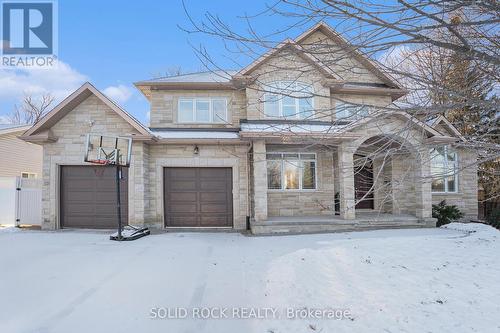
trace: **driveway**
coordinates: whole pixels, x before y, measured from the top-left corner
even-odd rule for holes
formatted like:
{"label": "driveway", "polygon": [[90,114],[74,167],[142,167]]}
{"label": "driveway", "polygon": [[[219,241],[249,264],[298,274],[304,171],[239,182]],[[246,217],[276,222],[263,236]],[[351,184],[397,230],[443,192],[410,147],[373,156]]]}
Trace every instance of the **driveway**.
{"label": "driveway", "polygon": [[499,332],[500,304],[500,260],[499,231],[486,226],[453,224],[448,229],[388,230],[352,233],[267,237],[249,237],[232,233],[167,233],[149,236],[133,242],[111,242],[103,232],[63,231],[53,232],[0,229],[0,314],[1,332],[73,333],[120,332],[330,332]]}

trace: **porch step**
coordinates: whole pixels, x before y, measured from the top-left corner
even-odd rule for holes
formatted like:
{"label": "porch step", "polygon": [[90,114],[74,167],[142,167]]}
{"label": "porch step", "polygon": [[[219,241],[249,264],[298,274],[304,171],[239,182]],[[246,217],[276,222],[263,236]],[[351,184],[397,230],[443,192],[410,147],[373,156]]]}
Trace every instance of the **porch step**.
{"label": "porch step", "polygon": [[323,233],[360,231],[386,229],[419,228],[429,227],[429,224],[423,222],[419,222],[415,217],[415,220],[400,221],[356,221],[347,222],[343,221],[340,223],[336,221],[334,222],[278,222],[270,221],[260,224],[251,224],[251,232],[256,235],[273,235]]}

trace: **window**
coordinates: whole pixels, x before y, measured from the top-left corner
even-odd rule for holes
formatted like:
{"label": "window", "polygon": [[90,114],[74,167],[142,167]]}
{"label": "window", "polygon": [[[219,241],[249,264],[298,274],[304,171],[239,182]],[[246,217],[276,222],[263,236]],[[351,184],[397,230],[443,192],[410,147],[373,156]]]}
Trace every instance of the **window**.
{"label": "window", "polygon": [[38,177],[36,173],[22,172],[21,174],[21,178],[28,178],[30,179]]}
{"label": "window", "polygon": [[371,107],[366,105],[357,105],[346,103],[340,101],[336,101],[335,104],[336,104],[335,109],[336,119],[338,120],[342,119],[357,120],[367,116],[369,114]]}
{"label": "window", "polygon": [[275,118],[300,119],[310,119],[313,114],[313,99],[311,86],[303,83],[292,81],[277,81],[269,84],[264,88],[267,92],[264,96],[264,113],[266,117]]}
{"label": "window", "polygon": [[268,189],[273,190],[312,190],[316,188],[316,155],[312,153],[269,153],[266,155],[267,167],[267,171]]}
{"label": "window", "polygon": [[227,123],[227,100],[224,98],[180,98],[178,104],[178,122],[183,123]]}
{"label": "window", "polygon": [[458,170],[457,155],[454,151],[447,146],[441,147],[431,149],[431,171],[433,179],[432,184],[432,192],[439,193],[457,192],[458,179],[457,170]]}

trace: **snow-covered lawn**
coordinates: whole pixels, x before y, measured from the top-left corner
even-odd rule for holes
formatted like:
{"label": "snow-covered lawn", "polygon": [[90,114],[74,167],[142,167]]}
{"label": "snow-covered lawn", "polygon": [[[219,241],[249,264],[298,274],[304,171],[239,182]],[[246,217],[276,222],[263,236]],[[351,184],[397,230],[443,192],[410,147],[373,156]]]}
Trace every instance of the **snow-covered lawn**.
{"label": "snow-covered lawn", "polygon": [[[154,235],[132,242],[117,243],[108,240],[106,233],[66,231],[54,232],[0,230],[0,332],[81,333],[112,332],[489,332],[500,332],[500,253],[499,232],[489,226],[453,224],[447,229],[393,230],[335,234],[268,237],[250,237],[229,233],[178,233]],[[303,308],[327,310],[323,314],[330,317],[333,309],[338,309],[337,316],[344,319],[313,318],[289,319],[286,312]],[[193,319],[192,315],[199,307],[226,308],[227,319]],[[188,311],[185,319],[151,319],[153,313],[165,318],[167,308]],[[268,308],[267,319],[242,318],[244,311],[261,310],[254,315],[265,316],[264,308]]]}

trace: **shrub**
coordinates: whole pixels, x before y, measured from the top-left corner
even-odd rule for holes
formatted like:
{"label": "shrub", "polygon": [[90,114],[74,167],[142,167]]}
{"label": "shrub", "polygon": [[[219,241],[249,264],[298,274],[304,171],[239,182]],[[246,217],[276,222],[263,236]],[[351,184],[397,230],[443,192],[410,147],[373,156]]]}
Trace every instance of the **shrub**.
{"label": "shrub", "polygon": [[498,229],[500,229],[500,208],[494,208],[490,213],[487,218],[486,220],[488,223],[490,225]]}
{"label": "shrub", "polygon": [[436,205],[432,205],[432,217],[437,219],[437,225],[438,227],[459,219],[465,215],[458,209],[458,207],[454,205],[447,205],[445,199]]}

